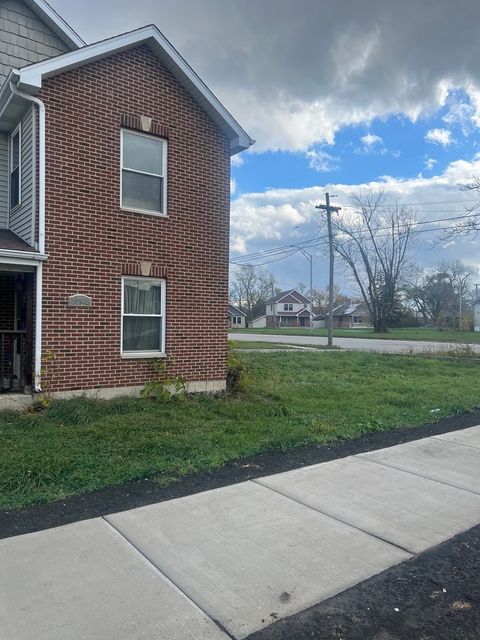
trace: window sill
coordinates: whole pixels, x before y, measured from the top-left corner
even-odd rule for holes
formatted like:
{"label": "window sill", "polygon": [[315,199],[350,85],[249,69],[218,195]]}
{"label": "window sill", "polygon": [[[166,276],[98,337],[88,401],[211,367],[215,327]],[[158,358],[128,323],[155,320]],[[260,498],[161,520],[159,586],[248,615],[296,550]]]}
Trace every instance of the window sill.
{"label": "window sill", "polygon": [[140,209],[130,208],[120,206],[121,211],[129,213],[137,213],[147,215],[164,218],[168,218],[168,214],[164,213],[146,210]]}
{"label": "window sill", "polygon": [[165,352],[127,352],[125,353],[121,353],[121,359],[146,359],[163,358],[167,357]]}

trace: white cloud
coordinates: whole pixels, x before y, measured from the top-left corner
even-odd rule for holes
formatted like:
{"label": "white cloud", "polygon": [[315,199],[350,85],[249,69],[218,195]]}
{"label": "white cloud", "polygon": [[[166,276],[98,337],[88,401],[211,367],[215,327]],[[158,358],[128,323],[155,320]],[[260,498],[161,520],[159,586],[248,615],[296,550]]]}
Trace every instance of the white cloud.
{"label": "white cloud", "polygon": [[446,129],[440,128],[433,128],[435,129],[428,130],[425,136],[425,140],[428,142],[440,145],[446,147],[450,145],[454,142],[451,131]]}
{"label": "white cloud", "polygon": [[450,126],[459,126],[464,136],[468,135],[472,128],[473,123],[473,119],[475,115],[475,110],[472,105],[462,101],[458,102],[453,102],[450,107],[446,115],[442,118],[445,123]]}
{"label": "white cloud", "polygon": [[[128,0],[116,0],[114,15],[108,2],[50,0],[66,19],[91,41],[149,23],[156,23],[256,141],[254,151],[275,150],[306,151],[314,145],[332,143],[338,130],[347,125],[363,124],[392,115],[402,115],[414,121],[421,116],[427,117],[446,105],[449,91],[463,89],[468,95],[472,110],[457,106],[447,118],[471,119],[475,126],[480,126],[480,66],[478,62],[478,25],[480,21],[480,3],[470,0],[463,12],[452,0],[437,0],[435,6],[436,20],[432,20],[432,2],[379,2],[375,0],[345,3],[302,0],[300,8],[289,0],[264,0],[260,2],[169,0],[137,0],[134,5]],[[320,44],[317,33],[327,23],[329,29],[323,29]],[[93,9],[96,19],[90,20]]]}
{"label": "white cloud", "polygon": [[[365,184],[332,184],[301,189],[273,189],[260,193],[246,193],[233,200],[231,222],[233,255],[246,254],[288,244],[296,244],[318,234],[325,235],[320,226],[324,220],[314,205],[325,201],[325,191],[338,195],[335,204],[341,205],[346,213],[350,204],[350,194],[364,190],[384,189],[391,202],[410,203],[417,220],[433,220],[460,215],[465,212],[475,194],[460,191],[458,185],[471,181],[473,176],[480,175],[480,158],[470,162],[462,160],[454,161],[440,174],[428,177],[420,175],[414,178],[406,179],[385,176]],[[446,222],[438,222],[432,226],[439,232],[421,233],[415,250],[414,259],[418,264],[433,265],[441,259],[460,259],[473,263],[478,261],[478,238],[460,238],[453,244],[449,243],[439,244],[437,239]],[[284,279],[291,276],[294,282],[304,279],[302,261],[292,259],[288,261],[272,263],[272,270]],[[318,278],[326,278],[327,264],[322,265],[324,247],[315,248]]]}
{"label": "white cloud", "polygon": [[233,178],[231,178],[230,183],[230,195],[234,195],[236,193],[237,189],[237,184],[235,179]]}
{"label": "white cloud", "polygon": [[434,166],[437,164],[437,160],[433,158],[426,158],[425,162],[424,164],[426,169],[430,171],[433,170]]}
{"label": "white cloud", "polygon": [[331,155],[327,152],[323,150],[319,149],[313,149],[306,152],[306,156],[308,160],[310,167],[320,172],[327,172],[332,171],[338,168],[338,158]]}
{"label": "white cloud", "polygon": [[237,154],[231,157],[231,166],[234,167],[240,167],[244,165],[245,164],[245,160],[244,155],[246,154]]}
{"label": "white cloud", "polygon": [[368,133],[367,134],[361,137],[360,139],[363,145],[367,147],[371,147],[375,145],[381,144],[383,143],[383,139],[379,136],[374,134]]}

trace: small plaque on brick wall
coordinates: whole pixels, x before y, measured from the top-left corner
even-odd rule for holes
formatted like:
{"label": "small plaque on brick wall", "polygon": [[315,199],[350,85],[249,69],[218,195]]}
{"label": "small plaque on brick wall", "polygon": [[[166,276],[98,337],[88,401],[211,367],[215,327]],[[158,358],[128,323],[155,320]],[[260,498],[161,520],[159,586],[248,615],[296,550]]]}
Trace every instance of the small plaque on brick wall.
{"label": "small plaque on brick wall", "polygon": [[89,296],[82,294],[76,294],[68,297],[68,306],[70,307],[83,308],[87,308],[92,306],[92,300]]}

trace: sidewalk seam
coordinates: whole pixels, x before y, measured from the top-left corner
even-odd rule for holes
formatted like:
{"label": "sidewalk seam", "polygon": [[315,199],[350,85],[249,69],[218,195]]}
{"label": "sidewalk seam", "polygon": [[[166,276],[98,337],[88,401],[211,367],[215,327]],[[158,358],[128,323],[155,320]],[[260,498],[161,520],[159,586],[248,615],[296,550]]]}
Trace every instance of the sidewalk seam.
{"label": "sidewalk seam", "polygon": [[441,435],[446,435],[448,434],[442,434],[440,435],[430,436],[433,439],[458,445],[472,449],[479,450],[480,446],[468,444],[450,439],[444,438],[441,437]]}
{"label": "sidewalk seam", "polygon": [[284,497],[302,506],[339,523],[361,532],[386,544],[407,553],[412,558],[419,554],[417,554],[411,550],[408,549],[370,532],[358,526],[354,525],[328,513],[305,503],[298,499],[284,493],[277,489],[271,487],[260,482],[261,479],[255,479],[250,481],[266,489]]}
{"label": "sidewalk seam", "polygon": [[159,574],[179,592],[195,607],[218,627],[226,636],[232,640],[236,640],[236,638],[224,627],[225,626],[213,617],[194,600],[170,577],[162,570],[144,553],[123,533],[107,519],[107,516],[101,516],[101,519],[118,535],[144,559],[148,565],[154,569]]}
{"label": "sidewalk seam", "polygon": [[446,482],[434,479],[430,477],[408,470],[377,460],[372,459],[367,457],[368,453],[364,453],[355,455],[360,459],[392,469],[393,469],[427,480],[462,491],[476,495],[480,495],[480,491],[476,491],[472,489],[468,489]]}

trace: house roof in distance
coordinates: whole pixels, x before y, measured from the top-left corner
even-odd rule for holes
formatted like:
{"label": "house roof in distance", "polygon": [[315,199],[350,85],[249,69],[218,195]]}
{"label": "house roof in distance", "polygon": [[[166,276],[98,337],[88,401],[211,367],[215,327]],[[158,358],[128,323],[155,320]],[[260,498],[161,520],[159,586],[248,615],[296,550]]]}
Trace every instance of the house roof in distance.
{"label": "house roof in distance", "polygon": [[349,303],[337,306],[333,310],[333,316],[350,316],[357,312],[359,308],[364,306],[363,303],[355,303],[353,304]]}
{"label": "house roof in distance", "polygon": [[229,304],[228,307],[228,314],[232,315],[233,316],[241,316],[246,317],[247,314],[245,313],[237,307],[233,305]]}
{"label": "house roof in distance", "polygon": [[53,32],[68,46],[72,49],[76,49],[85,46],[85,42],[49,4],[44,0],[24,0],[25,4],[48,26],[52,29]]}
{"label": "house roof in distance", "polygon": [[[42,86],[43,80],[96,61],[145,44],[170,71],[178,81],[192,96],[199,105],[204,109],[230,140],[231,156],[248,148],[255,142],[250,137],[162,33],[153,24],[101,41],[80,48],[13,71],[10,80],[14,80],[20,90],[35,95]],[[9,85],[8,80],[5,85]]]}
{"label": "house roof in distance", "polygon": [[283,298],[285,298],[290,295],[296,299],[299,303],[308,304],[312,301],[306,297],[295,289],[291,290],[287,290],[281,292],[272,299],[268,300],[268,304],[281,302]]}

